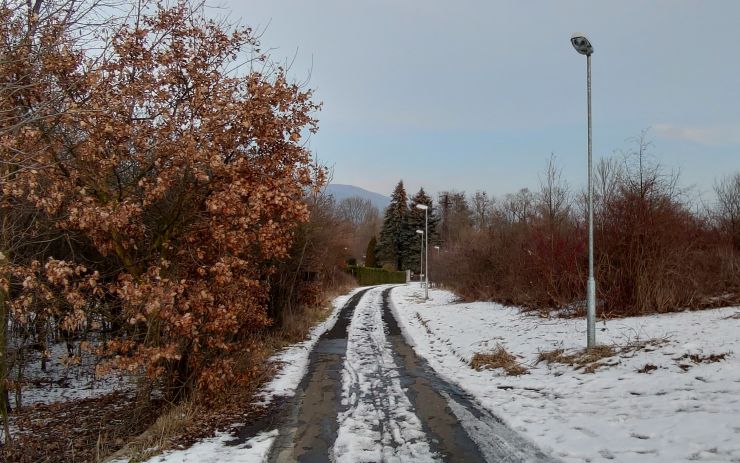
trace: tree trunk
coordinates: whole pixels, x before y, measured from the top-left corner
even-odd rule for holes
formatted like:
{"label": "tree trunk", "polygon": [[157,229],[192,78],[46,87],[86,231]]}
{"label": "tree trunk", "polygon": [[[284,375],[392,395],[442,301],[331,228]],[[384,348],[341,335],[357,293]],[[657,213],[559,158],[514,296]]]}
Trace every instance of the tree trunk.
{"label": "tree trunk", "polygon": [[[9,414],[10,410],[8,393],[6,380],[8,375],[7,338],[7,330],[9,318],[9,312],[7,302],[8,295],[4,288],[0,287],[0,415],[3,421],[4,440],[6,445],[10,444]],[[0,267],[6,263],[6,258],[4,254],[0,253]]]}

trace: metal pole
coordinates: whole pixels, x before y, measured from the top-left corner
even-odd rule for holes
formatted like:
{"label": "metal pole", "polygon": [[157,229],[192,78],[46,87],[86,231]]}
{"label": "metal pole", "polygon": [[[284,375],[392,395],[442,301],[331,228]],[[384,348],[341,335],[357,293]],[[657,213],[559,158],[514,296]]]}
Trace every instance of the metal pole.
{"label": "metal pole", "polygon": [[590,349],[596,346],[595,335],[595,295],[596,289],[593,265],[594,267],[593,224],[593,193],[592,170],[592,117],[591,94],[591,54],[587,55],[587,96],[588,118],[588,218],[589,262],[589,272],[587,288],[587,348]]}
{"label": "metal pole", "polygon": [[425,300],[428,300],[429,275],[428,264],[428,206],[425,210],[425,231],[424,235],[425,247]]}
{"label": "metal pole", "polygon": [[423,262],[424,242],[424,236],[421,236],[420,245],[420,273],[419,278],[420,284],[420,288],[423,287],[423,282],[422,275],[424,271],[423,268]]}

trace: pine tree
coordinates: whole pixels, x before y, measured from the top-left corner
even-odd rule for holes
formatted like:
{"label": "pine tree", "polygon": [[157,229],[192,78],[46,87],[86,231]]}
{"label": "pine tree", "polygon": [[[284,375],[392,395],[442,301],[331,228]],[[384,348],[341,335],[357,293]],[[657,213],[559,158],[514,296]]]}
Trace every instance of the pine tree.
{"label": "pine tree", "polygon": [[403,185],[402,179],[394,189],[389,206],[385,209],[385,215],[383,225],[380,233],[377,251],[377,256],[383,264],[391,264],[398,270],[406,269],[404,260],[406,250],[410,243],[409,237],[407,220],[409,212],[406,192]]}
{"label": "pine tree", "polygon": [[411,199],[407,224],[408,234],[413,235],[412,239],[415,244],[407,248],[405,255],[405,262],[406,268],[410,268],[414,270],[419,269],[420,253],[420,237],[416,234],[416,230],[425,230],[425,211],[415,207],[419,204],[427,205],[428,221],[429,245],[430,247],[438,244],[439,240],[437,231],[439,218],[434,208],[431,197],[421,188]]}
{"label": "pine tree", "polygon": [[377,267],[376,251],[377,243],[376,237],[373,235],[369,241],[367,246],[365,260],[365,267],[370,267],[372,268]]}

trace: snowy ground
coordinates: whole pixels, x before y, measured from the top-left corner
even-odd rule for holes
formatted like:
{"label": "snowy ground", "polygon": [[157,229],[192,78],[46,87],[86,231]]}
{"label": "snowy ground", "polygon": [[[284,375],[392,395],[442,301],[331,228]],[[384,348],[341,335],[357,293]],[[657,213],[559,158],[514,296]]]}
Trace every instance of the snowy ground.
{"label": "snowy ground", "polygon": [[[256,463],[265,461],[279,431],[275,429],[262,432],[242,445],[231,445],[235,438],[228,433],[219,433],[213,438],[205,439],[186,449],[167,452],[149,459],[147,463],[221,463],[252,462]],[[258,403],[269,404],[279,396],[292,397],[306,371],[310,352],[322,334],[333,326],[342,306],[361,288],[357,288],[348,294],[337,298],[332,302],[333,312],[327,319],[313,328],[307,340],[289,347],[278,353],[273,359],[281,365],[275,377],[264,387],[259,395]],[[116,460],[110,463],[123,463],[128,460]]]}
{"label": "snowy ground", "polygon": [[334,447],[334,457],[337,462],[370,462],[439,461],[434,455],[414,409],[401,384],[391,350],[387,344],[382,317],[380,288],[369,291],[358,305],[349,329],[347,352],[344,364],[342,405],[348,407],[347,411],[339,414],[339,431]]}
{"label": "snowy ground", "polygon": [[[691,461],[740,462],[740,307],[598,322],[596,339],[600,344],[644,346],[603,360],[595,373],[586,373],[569,365],[536,363],[539,352],[562,348],[569,352],[582,348],[585,342],[585,322],[581,319],[543,319],[492,303],[455,303],[454,294],[439,290],[430,290],[430,301],[424,303],[422,290],[414,284],[395,288],[391,296],[396,315],[418,354],[425,357],[438,374],[458,384],[511,426],[565,462],[668,462]],[[499,344],[515,356],[530,372],[521,376],[507,376],[500,370],[475,371],[468,365],[474,354],[493,350]],[[691,359],[701,360],[713,354],[728,354],[722,361],[696,363]],[[647,365],[656,366],[647,373],[637,372]]]}
{"label": "snowy ground", "polygon": [[[36,351],[28,349],[29,360],[23,372],[23,385],[21,399],[21,403],[24,407],[37,404],[46,404],[97,397],[116,391],[126,390],[130,386],[125,376],[114,374],[99,378],[95,378],[95,357],[84,351],[80,352],[79,363],[66,363],[67,353],[66,345],[60,342],[51,345],[49,349],[49,358],[46,371],[41,370],[40,354]],[[10,393],[11,407],[17,407],[15,394]],[[14,379],[15,370],[9,378]]]}

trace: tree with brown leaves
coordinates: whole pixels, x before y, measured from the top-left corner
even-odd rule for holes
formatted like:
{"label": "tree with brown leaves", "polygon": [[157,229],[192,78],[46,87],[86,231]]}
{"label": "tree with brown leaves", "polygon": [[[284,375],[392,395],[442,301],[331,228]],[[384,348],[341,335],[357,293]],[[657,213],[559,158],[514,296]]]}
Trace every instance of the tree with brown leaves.
{"label": "tree with brown leaves", "polygon": [[[87,327],[97,314],[115,331],[111,340],[90,347],[106,360],[105,367],[144,373],[176,399],[193,387],[215,391],[228,383],[252,380],[252,372],[239,367],[232,354],[257,349],[253,334],[272,323],[267,315],[268,279],[278,261],[287,256],[296,226],[309,218],[304,193],[323,181],[301,139],[317,129],[311,93],[288,81],[284,69],[271,65],[250,29],[232,29],[206,18],[201,8],[186,2],[140,4],[125,20],[107,22],[86,32],[98,38],[86,48],[73,38],[65,15],[40,15],[20,0],[5,0],[2,6],[0,81],[0,161],[2,165],[2,209],[4,217],[23,207],[33,216],[33,227],[44,226],[51,240],[40,250],[12,253],[2,267],[2,288],[14,318],[23,322],[37,316],[56,317],[67,331]],[[40,10],[54,10],[61,2],[38,2]],[[86,8],[87,4],[68,4],[69,8]],[[22,233],[13,242],[29,240]]]}

